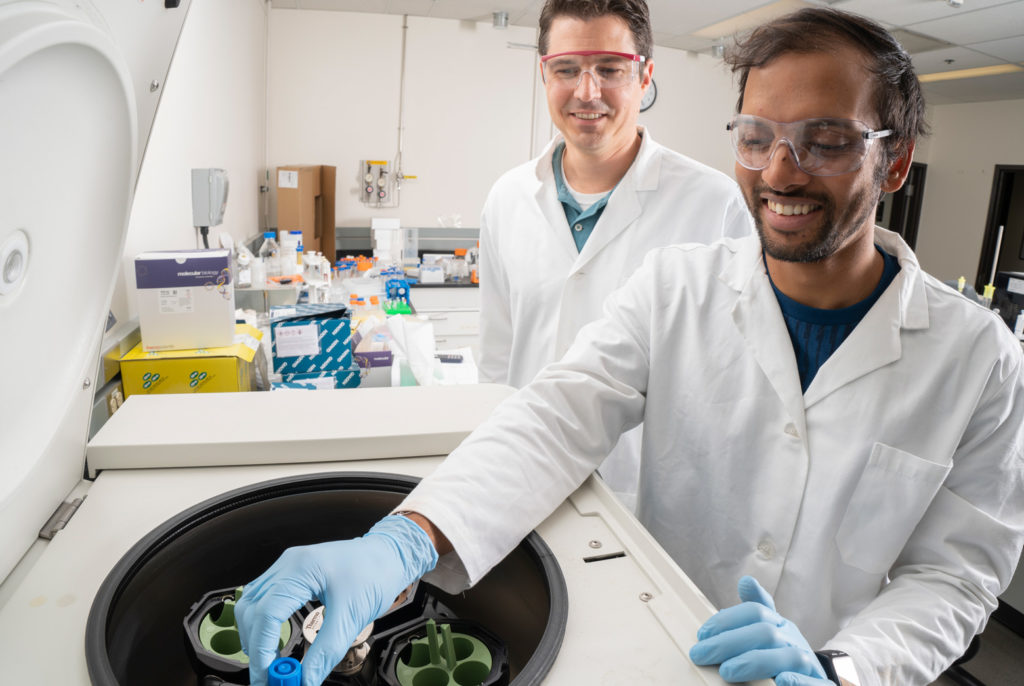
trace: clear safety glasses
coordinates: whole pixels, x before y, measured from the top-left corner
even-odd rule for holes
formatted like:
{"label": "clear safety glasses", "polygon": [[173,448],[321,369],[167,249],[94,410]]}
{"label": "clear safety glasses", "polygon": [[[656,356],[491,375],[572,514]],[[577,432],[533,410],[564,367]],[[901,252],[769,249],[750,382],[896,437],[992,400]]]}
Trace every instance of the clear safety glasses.
{"label": "clear safety glasses", "polygon": [[862,165],[874,140],[892,135],[892,130],[872,130],[863,122],[848,119],[816,118],[786,123],[777,122],[751,115],[737,115],[726,127],[729,132],[737,161],[744,167],[751,170],[762,170],[768,167],[779,145],[783,143],[788,146],[797,165],[805,173],[817,176],[836,176],[857,170]]}
{"label": "clear safety glasses", "polygon": [[541,56],[542,74],[545,82],[568,89],[574,89],[578,87],[585,73],[589,73],[598,88],[603,89],[619,88],[636,79],[645,60],[644,56],[626,53],[599,51],[576,51]]}

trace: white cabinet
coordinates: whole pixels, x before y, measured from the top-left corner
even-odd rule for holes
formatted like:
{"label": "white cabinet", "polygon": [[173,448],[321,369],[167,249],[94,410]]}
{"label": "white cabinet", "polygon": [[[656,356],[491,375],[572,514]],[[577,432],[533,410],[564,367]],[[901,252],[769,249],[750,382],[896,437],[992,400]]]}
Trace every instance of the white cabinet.
{"label": "white cabinet", "polygon": [[414,311],[432,322],[438,351],[468,347],[472,349],[474,360],[479,360],[479,288],[471,286],[428,286],[414,286],[410,292]]}

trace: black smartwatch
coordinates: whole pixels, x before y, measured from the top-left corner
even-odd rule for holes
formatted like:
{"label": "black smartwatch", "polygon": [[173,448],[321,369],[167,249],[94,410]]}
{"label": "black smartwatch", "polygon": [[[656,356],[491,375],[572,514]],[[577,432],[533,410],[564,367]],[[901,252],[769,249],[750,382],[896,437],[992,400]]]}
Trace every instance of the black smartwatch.
{"label": "black smartwatch", "polygon": [[853,660],[847,653],[837,650],[822,650],[815,653],[828,679],[840,686],[859,686],[859,678]]}

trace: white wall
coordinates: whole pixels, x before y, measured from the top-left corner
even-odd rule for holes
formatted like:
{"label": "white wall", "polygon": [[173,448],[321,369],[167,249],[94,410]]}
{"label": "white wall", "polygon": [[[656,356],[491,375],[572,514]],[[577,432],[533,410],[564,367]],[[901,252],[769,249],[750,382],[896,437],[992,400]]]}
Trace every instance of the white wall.
{"label": "white wall", "polygon": [[[507,47],[508,42],[533,43],[534,30],[512,27],[500,32],[488,24],[408,17],[402,148],[402,173],[419,177],[404,183],[398,209],[374,209],[360,203],[359,160],[395,160],[398,148],[402,31],[402,16],[325,11],[271,10],[269,50],[268,164],[329,164],[337,166],[336,223],[340,226],[368,226],[374,216],[399,216],[405,226],[437,226],[437,216],[460,215],[464,226],[477,226],[484,197],[491,184],[505,170],[529,158],[534,52]],[[271,205],[270,224],[276,224],[276,209]]]}
{"label": "white wall", "polygon": [[965,276],[970,284],[975,278],[983,240],[993,180],[994,166],[999,165],[1024,165],[1024,137],[1021,126],[1024,121],[1024,99],[981,103],[941,105],[930,108],[932,135],[927,142],[927,151],[917,159],[928,164],[917,252],[923,267],[932,274],[944,280]]}
{"label": "white wall", "polygon": [[[437,226],[437,218],[460,214],[463,226],[476,227],[487,191],[501,173],[533,157],[553,133],[538,75],[536,50],[508,47],[508,43],[535,45],[535,30],[513,27],[501,32],[487,23],[409,17],[406,51],[403,152],[403,172],[419,178],[404,185],[398,209],[374,209],[359,203],[358,161],[362,159],[394,159],[397,153],[402,17],[326,11],[272,10],[270,16],[268,146],[268,164],[332,164],[338,167],[336,221],[339,226],[368,226],[373,216],[399,216],[405,226]],[[659,46],[655,53],[655,79],[660,89],[656,103],[640,117],[658,141],[732,174],[733,162],[724,128],[736,101],[731,78],[719,60]],[[276,224],[276,210],[271,207],[270,224]]]}
{"label": "white wall", "polygon": [[655,66],[654,77],[658,92],[654,105],[640,116],[640,123],[649,127],[654,137],[658,142],[734,177],[734,158],[725,126],[734,113],[738,94],[731,73],[721,60],[705,55],[655,45],[653,60]]}
{"label": "white wall", "polygon": [[265,166],[265,66],[267,7],[262,0],[217,0],[192,2],[164,88],[137,186],[123,257],[123,269],[115,290],[111,308],[119,321],[134,316],[136,311],[133,257],[144,250],[199,248],[191,214],[191,168],[217,167],[226,169],[231,186],[223,224],[210,230],[211,245],[216,245],[216,234],[223,231],[240,240],[259,231],[260,201],[258,188]]}

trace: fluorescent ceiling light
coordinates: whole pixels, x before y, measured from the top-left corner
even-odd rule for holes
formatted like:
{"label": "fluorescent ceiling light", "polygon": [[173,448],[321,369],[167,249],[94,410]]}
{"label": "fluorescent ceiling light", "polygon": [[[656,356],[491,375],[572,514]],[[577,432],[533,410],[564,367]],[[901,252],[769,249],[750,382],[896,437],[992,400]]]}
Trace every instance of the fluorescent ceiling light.
{"label": "fluorescent ceiling light", "polygon": [[783,15],[803,8],[816,6],[801,0],[778,0],[772,3],[744,13],[694,32],[692,35],[713,40],[725,36],[742,33],[747,30],[765,23]]}
{"label": "fluorescent ceiling light", "polygon": [[919,80],[924,83],[986,76],[999,75],[1024,71],[1024,67],[1014,64],[1003,64],[999,65],[941,72],[919,75]]}

